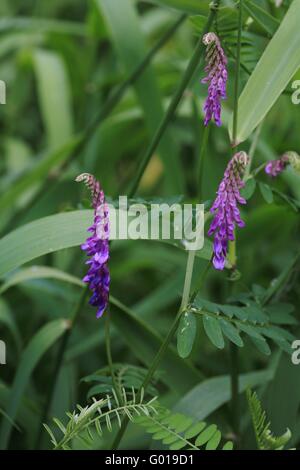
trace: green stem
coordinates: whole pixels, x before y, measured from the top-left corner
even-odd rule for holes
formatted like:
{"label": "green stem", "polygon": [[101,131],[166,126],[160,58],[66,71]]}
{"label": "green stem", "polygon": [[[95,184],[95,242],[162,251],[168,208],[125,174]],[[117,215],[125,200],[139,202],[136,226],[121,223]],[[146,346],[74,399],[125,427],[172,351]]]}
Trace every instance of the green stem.
{"label": "green stem", "polygon": [[252,171],[252,175],[255,176],[256,176],[265,168],[266,164],[267,163],[264,163],[260,165]]}
{"label": "green stem", "polygon": [[238,350],[236,345],[230,342],[230,358],[231,380],[231,403],[232,423],[232,427],[237,437],[239,433],[239,375],[238,354]]}
{"label": "green stem", "polygon": [[202,138],[201,146],[199,154],[199,172],[198,170],[199,178],[199,193],[198,191],[200,201],[203,200],[203,179],[204,171],[203,173],[204,165],[204,161],[206,153],[207,146],[209,135],[210,130],[210,126],[209,125],[205,127],[204,128]]}
{"label": "green stem", "polygon": [[[230,241],[228,245],[228,261],[230,265],[230,269],[233,271],[235,271],[237,262],[236,245],[236,241],[234,240],[232,241]],[[236,232],[234,236],[236,237]]]}
{"label": "green stem", "polygon": [[169,124],[173,118],[176,110],[188,85],[190,82],[196,70],[205,47],[202,40],[204,34],[208,32],[214,20],[220,1],[221,0],[216,0],[211,10],[204,30],[191,58],[187,68],[175,93],[171,101],[167,111],[160,124],[159,125],[157,130],[153,137],[151,142],[137,170],[136,175],[129,191],[129,197],[132,197],[136,192],[139,186],[142,177],[152,156],[157,148],[162,137]]}
{"label": "green stem", "polygon": [[[149,368],[146,376],[139,390],[139,395],[142,390],[146,390],[152,379],[166,351],[170,344],[177,329],[180,318],[182,313],[187,306],[190,294],[193,270],[196,251],[192,251],[190,250],[188,254],[187,264],[182,299],[181,305],[179,309],[168,333],[161,345],[152,362]],[[118,432],[114,441],[112,445],[112,449],[116,450],[118,447],[127,428],[129,421],[127,417],[125,417]]]}
{"label": "green stem", "polygon": [[184,285],[182,299],[180,310],[181,312],[184,311],[187,306],[190,294],[191,286],[193,271],[194,263],[196,254],[196,250],[189,250],[188,255],[186,271]]}
{"label": "green stem", "polygon": [[120,403],[124,402],[123,401],[116,379],[113,366],[113,362],[111,350],[110,331],[110,311],[109,306],[106,312],[105,327],[105,342],[107,359],[111,377],[113,387]]}
{"label": "green stem", "polygon": [[262,121],[255,131],[252,143],[250,147],[248,155],[249,157],[249,162],[245,171],[243,180],[245,181],[249,178],[253,160],[254,156],[257,146],[262,127],[263,123],[263,121]]}
{"label": "green stem", "polygon": [[237,144],[236,138],[237,139],[238,115],[238,108],[239,92],[240,78],[241,56],[241,51],[242,29],[243,7],[243,0],[240,0],[239,6],[238,40],[237,44],[236,65],[235,75],[234,98],[234,102],[233,125],[233,140],[232,145],[235,147]]}
{"label": "green stem", "polygon": [[77,322],[86,300],[88,293],[88,287],[85,287],[78,301],[70,318],[70,327],[66,331],[62,337],[60,347],[58,351],[53,372],[52,374],[51,381],[42,414],[39,426],[38,431],[35,448],[39,449],[41,444],[43,433],[43,424],[47,422],[49,411],[51,407],[57,381],[64,359],[65,354],[68,343],[74,327]]}
{"label": "green stem", "polygon": [[210,269],[212,265],[212,256],[210,260],[211,261],[209,261],[201,274],[200,273],[199,279],[196,284],[196,287],[192,294],[190,298],[190,303],[192,303],[196,297],[199,292]]}

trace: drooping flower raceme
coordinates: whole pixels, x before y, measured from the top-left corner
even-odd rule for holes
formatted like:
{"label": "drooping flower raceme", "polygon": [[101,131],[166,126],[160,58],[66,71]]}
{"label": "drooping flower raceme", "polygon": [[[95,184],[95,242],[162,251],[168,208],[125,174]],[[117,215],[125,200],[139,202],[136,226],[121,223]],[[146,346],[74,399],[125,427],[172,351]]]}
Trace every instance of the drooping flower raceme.
{"label": "drooping flower raceme", "polygon": [[266,165],[265,168],[266,175],[267,174],[272,177],[276,177],[277,176],[284,171],[286,167],[290,164],[292,167],[296,172],[300,172],[300,157],[296,152],[290,151],[285,153],[278,159],[269,161]]}
{"label": "drooping flower raceme", "polygon": [[202,83],[209,83],[208,94],[204,106],[205,118],[204,123],[206,127],[212,119],[213,117],[218,127],[221,126],[221,100],[226,99],[226,86],[228,77],[227,68],[227,57],[226,57],[218,37],[215,33],[209,32],[203,36],[203,43],[207,46],[206,63],[205,71],[207,75],[202,81]]}
{"label": "drooping flower raceme", "polygon": [[283,156],[278,159],[269,161],[266,165],[265,167],[265,171],[269,176],[274,177],[278,176],[278,175],[284,171],[289,162],[289,159],[286,153]]}
{"label": "drooping flower raceme", "polygon": [[246,200],[240,195],[240,191],[244,184],[242,177],[249,160],[246,152],[239,152],[232,158],[227,167],[220,185],[217,192],[217,197],[210,211],[215,214],[208,233],[209,237],[214,234],[214,238],[213,251],[214,251],[213,262],[214,267],[218,270],[223,270],[225,266],[225,262],[228,248],[228,242],[234,240],[234,234],[235,226],[244,227],[245,225],[241,218],[238,204],[246,204]]}
{"label": "drooping flower raceme", "polygon": [[110,276],[108,267],[109,253],[109,213],[103,190],[101,188],[99,183],[93,175],[85,173],[80,175],[76,178],[77,183],[83,181],[91,191],[92,195],[92,205],[94,209],[94,220],[93,225],[87,230],[92,234],[81,247],[89,257],[89,260],[85,263],[89,265],[89,269],[83,281],[88,284],[92,294],[89,302],[92,306],[97,307],[97,318],[101,317],[107,307],[109,298]]}

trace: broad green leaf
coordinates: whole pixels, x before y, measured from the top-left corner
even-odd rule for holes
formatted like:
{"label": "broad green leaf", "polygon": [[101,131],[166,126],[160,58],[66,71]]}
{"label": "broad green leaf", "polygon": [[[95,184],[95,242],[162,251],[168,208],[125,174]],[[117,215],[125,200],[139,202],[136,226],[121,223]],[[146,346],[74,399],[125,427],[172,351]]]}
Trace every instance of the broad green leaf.
{"label": "broad green leaf", "polygon": [[[45,40],[45,36],[41,33],[37,31],[38,32],[26,32],[28,33],[21,32],[11,33],[7,35],[2,35],[0,46],[0,56],[1,58],[12,52],[16,50],[17,52],[21,48],[25,48],[26,46],[29,48],[42,46]],[[4,21],[8,19],[5,17]],[[0,31],[2,29],[0,25]],[[1,18],[0,23],[1,23]]]}
{"label": "broad green leaf", "polygon": [[[192,389],[184,396],[180,400],[175,407],[176,411],[181,412],[193,417],[196,420],[202,420],[207,418],[212,413],[224,404],[230,400],[231,392],[230,377],[228,375],[211,378],[204,381]],[[240,375],[239,386],[239,392],[242,393],[248,388],[255,387],[266,383],[272,380],[274,372],[267,369],[262,371],[249,373]]]}
{"label": "broad green leaf", "polygon": [[[178,300],[184,281],[184,269],[180,269],[184,266],[180,263],[180,268],[178,268],[173,275],[167,277],[165,282],[163,282],[155,289],[149,293],[149,295],[144,297],[144,298],[134,305],[134,310],[138,315],[143,316],[151,315],[154,311],[157,315],[157,313],[171,305]],[[157,259],[155,267],[153,264],[153,269],[156,269],[157,263],[162,262],[162,257],[161,260]],[[155,257],[154,256],[155,250],[151,251],[151,256]]]}
{"label": "broad green leaf", "polygon": [[296,366],[292,363],[290,355],[282,354],[275,371],[274,379],[269,383],[265,393],[267,407],[266,408],[267,415],[272,425],[272,431],[279,435],[288,428],[292,431],[293,440],[291,444],[296,447],[298,438],[299,424],[299,418],[300,396],[299,392],[300,386],[300,381],[299,366]]}
{"label": "broad green leaf", "polygon": [[[125,342],[139,361],[143,362],[146,366],[150,365],[162,342],[162,339],[152,327],[139,318],[129,309],[116,299],[114,297],[110,297],[111,304],[118,308],[114,308],[111,316],[111,320],[119,333],[119,339]],[[161,375],[161,379],[168,387],[181,393],[185,393],[201,379],[201,375],[188,361],[184,361],[178,357],[177,351],[173,347],[169,347],[164,355],[159,368],[165,372]]]}
{"label": "broad green leaf", "polygon": [[20,283],[25,282],[30,280],[46,278],[49,279],[54,279],[74,284],[81,287],[84,286],[82,281],[76,277],[57,269],[51,267],[43,266],[30,266],[29,268],[25,268],[21,270],[14,273],[6,279],[4,283],[0,288],[0,294],[2,294],[7,290],[12,287]]}
{"label": "broad green leaf", "polygon": [[30,148],[23,140],[15,138],[7,138],[4,143],[4,150],[5,152],[7,169],[13,173],[17,173],[25,169],[28,165],[30,161],[30,155],[31,153]]}
{"label": "broad green leaf", "polygon": [[220,349],[223,349],[225,344],[224,341],[221,328],[219,322],[216,318],[207,315],[203,315],[203,321],[204,329],[208,337],[215,346]]}
{"label": "broad green leaf", "polygon": [[[14,421],[17,415],[21,400],[25,391],[32,373],[38,363],[47,350],[54,344],[69,327],[69,323],[65,319],[60,319],[49,323],[42,327],[31,340],[24,351],[13,381],[10,398],[6,411],[10,418]],[[2,423],[0,431],[0,449],[6,449],[12,429],[11,423],[5,420]]]}
{"label": "broad green leaf", "polygon": [[[111,32],[113,40],[119,56],[129,76],[142,61],[147,53],[147,49],[144,36],[139,23],[139,18],[133,4],[130,0],[96,0],[96,4],[103,14]],[[134,87],[140,103],[145,115],[145,119],[150,137],[155,133],[164,113],[162,99],[152,66],[150,65],[138,79],[134,84]],[[167,131],[161,141],[159,148],[159,152],[165,165],[165,176],[169,187],[176,191],[180,190],[181,186],[181,172],[178,163],[177,153],[177,148],[170,131]]]}
{"label": "broad green leaf", "polygon": [[77,36],[86,36],[87,30],[84,23],[77,22],[73,21],[64,21],[56,19],[49,19],[30,17],[31,18],[19,17],[2,17],[0,21],[0,32],[15,31],[26,30],[28,36],[28,31],[49,32],[63,34],[68,34]]}
{"label": "broad green leaf", "polygon": [[265,201],[269,204],[271,204],[272,203],[274,199],[272,190],[269,185],[261,182],[259,184],[260,191]]}
{"label": "broad green leaf", "polygon": [[[294,0],[280,26],[269,43],[254,71],[250,77],[239,99],[239,106],[238,123],[236,144],[242,142],[248,138],[253,131],[266,115],[284,90],[300,66],[300,50],[299,46],[300,38],[300,0]],[[232,132],[233,122],[231,118],[229,125],[230,135],[232,139]]]}
{"label": "broad green leaf", "polygon": [[212,3],[208,0],[200,0],[202,1],[196,0],[145,0],[163,7],[168,7],[191,14],[196,15],[206,15],[209,11],[209,4]]}
{"label": "broad green leaf", "polygon": [[244,1],[244,8],[257,23],[271,36],[275,33],[280,23],[277,19],[268,13],[265,9],[261,7],[249,0]]}
{"label": "broad green leaf", "polygon": [[[82,210],[78,211],[66,212],[36,220],[17,229],[4,237],[0,241],[0,278],[7,273],[40,256],[67,248],[77,246],[83,243],[87,236],[87,228],[91,225],[93,218],[93,211],[89,210]],[[197,252],[197,256],[201,258],[208,259],[210,248],[206,244],[203,249]],[[181,249],[184,249],[182,244],[178,243],[177,246],[181,245]],[[167,243],[175,244],[172,240]]]}
{"label": "broad green leaf", "polygon": [[[23,395],[20,405],[18,413],[16,417],[15,421],[20,428],[26,431],[28,437],[35,435],[36,428],[36,423],[38,418],[39,408],[31,401],[25,395],[25,398]],[[11,388],[2,382],[0,380],[0,404],[3,409],[6,409],[9,401],[11,397]]]}
{"label": "broad green leaf", "polygon": [[78,211],[63,213],[40,219],[19,228],[0,240],[0,277],[5,274],[29,261],[45,254],[60,250],[66,248],[80,245],[86,239],[86,231],[92,221],[93,213],[91,210]]}
{"label": "broad green leaf", "polygon": [[34,66],[37,78],[39,100],[45,126],[47,133],[48,146],[52,149],[59,148],[71,139],[73,131],[73,114],[71,106],[70,86],[65,66],[61,57],[56,53],[40,49],[34,52],[33,56]]}
{"label": "broad green leaf", "polygon": [[191,312],[186,312],[182,314],[179,325],[177,335],[177,347],[178,353],[181,358],[187,358],[190,354],[192,350],[196,335],[197,329],[197,321],[195,315]]}

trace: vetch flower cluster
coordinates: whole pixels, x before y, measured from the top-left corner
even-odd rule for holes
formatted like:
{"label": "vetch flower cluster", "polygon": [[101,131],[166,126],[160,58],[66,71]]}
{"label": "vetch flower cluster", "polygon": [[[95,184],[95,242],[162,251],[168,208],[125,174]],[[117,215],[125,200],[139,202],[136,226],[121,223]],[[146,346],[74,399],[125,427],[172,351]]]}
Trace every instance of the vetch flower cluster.
{"label": "vetch flower cluster", "polygon": [[217,192],[217,197],[210,211],[215,214],[208,233],[209,237],[214,234],[214,238],[213,251],[214,251],[213,262],[214,267],[218,270],[223,270],[225,266],[225,262],[228,249],[228,242],[234,240],[234,231],[236,225],[241,228],[246,225],[241,218],[238,204],[246,204],[246,200],[240,195],[240,191],[244,186],[242,176],[248,163],[249,159],[246,153],[242,151],[235,154],[228,164],[221,183]]}
{"label": "vetch flower cluster", "polygon": [[285,170],[285,169],[289,162],[289,158],[285,153],[283,156],[278,159],[274,160],[271,161],[266,164],[265,169],[266,174],[272,177],[276,177]]}
{"label": "vetch flower cluster", "polygon": [[92,296],[89,301],[92,306],[97,307],[97,318],[101,317],[107,307],[109,298],[110,276],[108,267],[109,253],[109,211],[105,199],[104,193],[94,176],[86,173],[79,175],[76,179],[77,182],[84,182],[92,192],[92,205],[94,209],[94,220],[93,225],[87,230],[92,234],[81,247],[90,258],[86,263],[90,266],[88,272],[82,280],[90,286],[89,287],[92,292]]}
{"label": "vetch flower cluster", "polygon": [[300,158],[299,156],[296,152],[290,151],[285,153],[278,159],[269,161],[266,165],[265,168],[266,175],[267,174],[272,177],[276,177],[285,170],[288,165],[290,164],[293,168],[295,171],[300,172]]}
{"label": "vetch flower cluster", "polygon": [[207,75],[202,81],[202,83],[209,83],[208,94],[204,106],[205,118],[204,123],[206,127],[213,117],[217,126],[221,126],[221,100],[226,99],[226,86],[228,77],[227,66],[227,58],[224,52],[219,39],[215,33],[209,32],[203,36],[203,42],[207,47],[206,60],[207,64],[205,68]]}

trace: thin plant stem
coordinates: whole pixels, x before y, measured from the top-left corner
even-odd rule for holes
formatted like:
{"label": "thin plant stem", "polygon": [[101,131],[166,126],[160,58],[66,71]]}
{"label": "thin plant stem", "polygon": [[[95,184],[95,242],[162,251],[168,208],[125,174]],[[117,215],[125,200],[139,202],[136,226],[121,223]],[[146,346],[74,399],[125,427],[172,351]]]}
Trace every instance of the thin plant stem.
{"label": "thin plant stem", "polygon": [[17,211],[13,219],[5,226],[5,231],[11,231],[15,226],[15,222],[20,220],[23,214],[27,213],[45,194],[52,190],[62,174],[77,157],[81,154],[87,143],[99,127],[100,124],[112,113],[127,91],[130,86],[134,84],[147,68],[157,53],[174,34],[181,25],[187,18],[187,14],[182,14],[171,26],[166,32],[158,41],[141,62],[133,71],[131,74],[123,83],[113,90],[100,110],[91,121],[84,132],[78,135],[78,139],[72,152],[66,160],[55,174],[50,174],[45,180],[41,187],[29,202],[19,211]]}
{"label": "thin plant stem", "polygon": [[[236,245],[236,240],[232,240],[234,241],[229,241],[228,246],[228,260],[230,267],[233,273],[236,269],[237,260]],[[236,233],[234,235],[236,238]]]}
{"label": "thin plant stem", "polygon": [[66,349],[68,344],[75,324],[76,324],[84,306],[88,293],[88,287],[85,287],[82,292],[78,301],[71,316],[70,323],[69,327],[64,334],[61,340],[60,346],[58,351],[52,376],[51,381],[42,414],[38,431],[35,448],[39,449],[41,444],[43,432],[43,425],[47,420],[50,408],[51,408],[54,393],[58,378],[64,359]]}
{"label": "thin plant stem", "polygon": [[205,47],[202,40],[203,35],[208,32],[214,20],[220,1],[221,0],[216,0],[210,12],[207,22],[200,39],[196,47],[185,72],[177,89],[172,99],[165,115],[159,125],[156,132],[153,137],[149,146],[146,151],[144,156],[138,167],[137,171],[129,192],[129,197],[132,197],[136,193],[143,175],[148,165],[150,160],[158,146],[163,135],[169,124],[173,118],[177,108],[188,85],[192,79],[203,53]]}
{"label": "thin plant stem", "polygon": [[[232,425],[236,435],[238,435],[239,429],[239,392],[238,394],[239,385],[238,350],[236,345],[235,345],[230,342],[230,352],[231,364],[230,369],[231,391],[231,401]],[[241,57],[242,24],[243,14],[243,0],[239,0],[238,37],[236,59],[235,81],[234,92],[234,101],[233,124],[233,139],[232,146],[237,147],[238,111],[239,89],[240,79]],[[232,267],[232,271],[235,272],[237,260],[236,247],[236,235],[233,242],[229,242],[229,250],[228,259]]]}
{"label": "thin plant stem", "polygon": [[239,373],[238,354],[238,350],[236,345],[230,342],[230,348],[229,352],[230,358],[231,382],[231,404],[232,422],[232,426],[234,431],[237,437],[239,434]]}
{"label": "thin plant stem", "polygon": [[207,148],[208,138],[209,140],[210,125],[206,126],[205,126],[203,131],[202,136],[201,146],[199,154],[199,168],[198,172],[199,176],[199,192],[198,192],[200,202],[203,198],[203,176],[204,162],[206,154]]}
{"label": "thin plant stem", "polygon": [[105,337],[106,353],[113,387],[120,403],[122,403],[123,399],[117,383],[114,371],[112,355],[111,349],[110,332],[110,309],[109,306],[106,313],[105,326]]}
{"label": "thin plant stem", "polygon": [[146,389],[150,382],[153,376],[173,337],[176,331],[181,315],[187,307],[190,295],[194,264],[196,253],[195,249],[188,252],[188,256],[184,283],[183,292],[181,304],[179,309],[168,333],[165,339],[157,353],[140,388],[142,389]]}
{"label": "thin plant stem", "polygon": [[[185,309],[187,307],[190,294],[192,277],[194,263],[196,251],[190,250],[188,254],[187,264],[182,299],[181,305],[171,326],[166,337],[162,343],[151,364],[149,368],[146,376],[139,390],[139,395],[141,394],[142,390],[146,390],[152,379],[169,345],[172,340],[175,333],[177,329],[180,318],[182,313]],[[112,449],[117,449],[127,428],[129,420],[126,416],[122,422],[119,430],[112,445]]]}
{"label": "thin plant stem", "polygon": [[255,176],[258,174],[265,168],[266,164],[267,163],[264,163],[260,165],[252,171],[252,175]]}
{"label": "thin plant stem", "polygon": [[251,145],[249,151],[248,155],[249,157],[249,161],[244,174],[244,181],[245,181],[249,178],[251,170],[253,160],[255,152],[257,147],[263,124],[263,121],[262,121],[255,131]]}
{"label": "thin plant stem", "polygon": [[196,253],[196,251],[194,250],[189,250],[188,255],[186,271],[184,285],[182,299],[180,310],[182,311],[186,308],[189,299],[191,286],[193,270]]}
{"label": "thin plant stem", "polygon": [[212,256],[210,260],[207,264],[204,269],[202,273],[200,274],[199,279],[196,284],[196,287],[192,294],[190,298],[190,303],[192,303],[195,299],[197,295],[202,287],[205,279],[211,267],[212,263]]}
{"label": "thin plant stem", "polygon": [[236,62],[235,78],[234,93],[234,102],[233,125],[233,140],[232,145],[235,146],[237,145],[237,139],[238,117],[238,109],[239,91],[240,79],[241,57],[241,50],[242,30],[243,8],[243,0],[239,0],[239,13],[238,28],[238,32]]}

